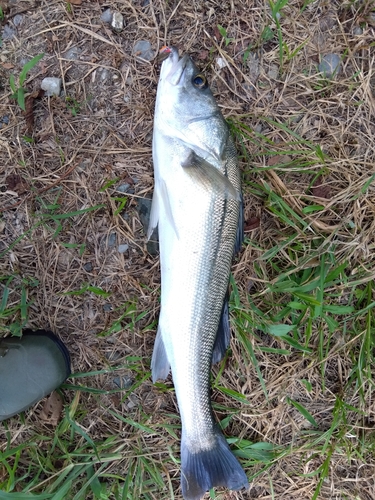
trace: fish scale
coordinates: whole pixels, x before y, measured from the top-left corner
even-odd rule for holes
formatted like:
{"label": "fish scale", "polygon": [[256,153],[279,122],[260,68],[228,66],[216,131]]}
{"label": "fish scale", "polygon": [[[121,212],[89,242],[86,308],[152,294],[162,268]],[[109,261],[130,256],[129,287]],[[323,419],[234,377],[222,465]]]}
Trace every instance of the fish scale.
{"label": "fish scale", "polygon": [[242,242],[241,214],[242,206],[241,183],[235,148],[224,119],[203,76],[188,56],[179,57],[176,48],[163,48],[168,58],[163,62],[158,87],[154,120],[153,153],[155,184],[149,231],[148,236],[158,224],[161,268],[161,308],[158,328],[151,365],[153,380],[166,378],[171,368],[182,424],[181,449],[181,483],[184,500],[199,500],[207,490],[215,486],[226,486],[232,490],[248,486],[246,476],[214,420],[210,396],[210,374],[214,349],[216,361],[223,356],[229,340],[229,326],[228,309],[225,305],[233,254]]}

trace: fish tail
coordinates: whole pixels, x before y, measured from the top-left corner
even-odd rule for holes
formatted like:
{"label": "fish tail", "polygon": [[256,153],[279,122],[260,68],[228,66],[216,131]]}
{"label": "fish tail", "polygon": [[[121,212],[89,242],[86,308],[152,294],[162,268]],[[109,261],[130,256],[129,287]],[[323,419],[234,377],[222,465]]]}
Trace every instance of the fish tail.
{"label": "fish tail", "polygon": [[191,452],[187,444],[186,439],[182,435],[181,448],[181,483],[183,498],[186,500],[200,500],[206,491],[215,486],[223,486],[233,490],[237,490],[250,487],[245,473],[237,459],[233,454],[220,430],[215,426],[214,437],[214,443],[212,448]]}

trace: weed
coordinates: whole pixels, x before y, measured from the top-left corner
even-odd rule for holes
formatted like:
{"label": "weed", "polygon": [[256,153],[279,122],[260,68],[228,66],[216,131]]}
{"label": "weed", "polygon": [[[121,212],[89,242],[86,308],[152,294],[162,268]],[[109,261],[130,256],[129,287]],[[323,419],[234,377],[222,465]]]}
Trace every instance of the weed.
{"label": "weed", "polygon": [[23,86],[26,80],[28,72],[35,67],[38,62],[44,57],[44,54],[39,54],[33,58],[27,63],[23,67],[21,72],[19,76],[19,86],[16,85],[15,78],[13,74],[10,75],[9,82],[13,93],[11,98],[15,99],[22,110],[25,111],[25,94],[28,90]]}
{"label": "weed", "polygon": [[225,46],[228,46],[233,40],[234,42],[234,38],[229,38],[227,34],[227,30],[222,26],[218,24],[217,26],[219,31],[225,42]]}

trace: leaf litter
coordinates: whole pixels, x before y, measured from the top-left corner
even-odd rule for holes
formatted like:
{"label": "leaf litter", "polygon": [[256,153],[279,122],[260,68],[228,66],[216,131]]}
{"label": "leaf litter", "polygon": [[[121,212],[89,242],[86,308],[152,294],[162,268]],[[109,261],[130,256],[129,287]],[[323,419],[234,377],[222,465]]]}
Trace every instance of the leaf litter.
{"label": "leaf litter", "polygon": [[[105,473],[98,471],[99,485],[112,492],[118,487],[131,498],[179,499],[179,418],[171,383],[151,385],[149,367],[158,316],[160,279],[157,255],[149,255],[137,207],[140,199],[151,198],[153,186],[151,155],[152,123],[158,73],[157,63],[136,58],[133,49],[137,40],[148,40],[155,53],[167,42],[191,54],[209,77],[210,85],[235,134],[243,171],[247,241],[234,265],[231,307],[234,331],[230,350],[223,364],[213,368],[213,408],[251,480],[250,492],[218,493],[217,498],[350,498],[373,499],[375,470],[373,451],[375,410],[372,393],[373,357],[374,250],[375,246],[374,164],[375,160],[373,10],[369,2],[283,2],[279,17],[272,15],[270,3],[264,0],[237,2],[109,2],[66,2],[7,2],[7,24],[18,10],[24,17],[13,38],[2,41],[0,60],[0,141],[1,277],[13,276],[7,304],[27,303],[27,327],[53,329],[70,349],[74,373],[64,389],[65,418],[50,432],[33,411],[9,420],[1,451],[5,451],[9,439],[14,449],[35,438],[40,444],[40,459],[52,452],[64,475],[64,451],[55,451],[54,434],[70,441],[71,459],[83,464],[85,447],[105,456]],[[18,76],[33,57],[46,54],[26,77],[26,115],[11,97],[10,74]],[[340,73],[328,81],[317,68],[326,53],[341,54]],[[59,97],[38,96],[42,79],[48,76],[61,78],[63,90]],[[123,31],[116,32],[100,18],[106,8],[122,13],[126,21]],[[43,463],[44,482],[32,492],[58,491],[55,468]],[[30,491],[21,477],[28,472],[32,453],[17,463],[20,491]],[[107,245],[111,234],[129,246],[125,254]],[[127,376],[134,381],[131,387],[114,389],[113,378]],[[0,321],[7,325],[22,313],[16,308]],[[257,76],[251,75],[247,61],[257,57]],[[354,306],[359,312],[340,315],[338,307]],[[122,194],[116,189],[126,181],[133,190]],[[6,482],[9,469],[0,465],[0,479]],[[221,69],[214,63],[219,56],[228,63]],[[81,498],[93,498],[95,487]],[[72,492],[81,487],[79,481],[72,485]],[[254,451],[254,445],[271,447]],[[83,266],[92,263],[89,275]],[[39,460],[30,463],[36,472]]]}

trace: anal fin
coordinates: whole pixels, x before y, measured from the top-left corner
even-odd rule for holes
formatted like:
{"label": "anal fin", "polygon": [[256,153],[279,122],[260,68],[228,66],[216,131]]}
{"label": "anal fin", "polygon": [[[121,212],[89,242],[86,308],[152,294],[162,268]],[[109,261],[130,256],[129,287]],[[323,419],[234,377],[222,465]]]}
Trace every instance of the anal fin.
{"label": "anal fin", "polygon": [[229,318],[229,292],[227,292],[224,301],[220,320],[214,346],[212,357],[212,364],[218,363],[223,358],[228,347],[230,343],[231,332]]}
{"label": "anal fin", "polygon": [[161,331],[159,326],[155,340],[154,346],[151,363],[152,379],[154,384],[158,380],[164,380],[167,378],[170,371],[170,366],[162,337]]}

